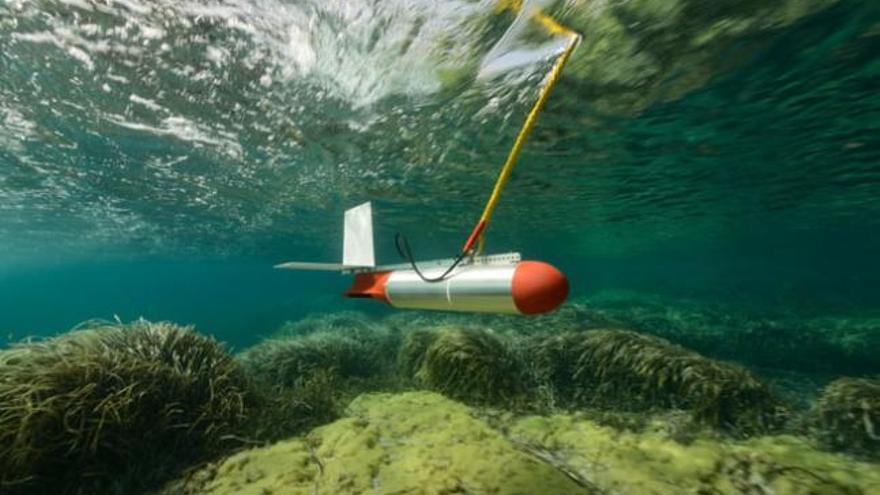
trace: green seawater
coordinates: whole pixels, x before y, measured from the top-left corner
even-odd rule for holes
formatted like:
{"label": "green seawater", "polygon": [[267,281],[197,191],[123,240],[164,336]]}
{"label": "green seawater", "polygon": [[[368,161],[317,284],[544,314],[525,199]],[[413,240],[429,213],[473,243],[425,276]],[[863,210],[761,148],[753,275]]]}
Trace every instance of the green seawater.
{"label": "green seawater", "polygon": [[[800,439],[724,445],[714,452],[795,452],[805,446],[850,457],[811,459],[800,466],[830,480],[842,469],[858,473],[880,453],[880,403],[876,398],[880,353],[880,4],[867,0],[718,1],[678,0],[527,2],[525,11],[539,7],[583,35],[529,138],[488,230],[486,249],[549,262],[568,275],[572,293],[557,312],[539,317],[403,312],[371,300],[342,298],[351,278],[333,273],[274,270],[283,260],[338,262],[342,255],[342,213],[366,200],[373,203],[377,259],[398,264],[394,233],[406,234],[418,259],[454,257],[481,213],[501,165],[562,43],[533,26],[527,14],[498,7],[512,2],[480,1],[250,0],[13,0],[0,3],[0,438],[16,417],[2,384],[17,383],[9,367],[21,365],[6,349],[17,342],[75,335],[76,326],[171,321],[223,342],[249,373],[302,399],[316,414],[260,432],[230,431],[266,443],[342,418],[315,437],[330,439],[352,419],[346,405],[361,393],[430,389],[474,409],[470,413],[437,397],[399,396],[404,417],[409,401],[480,418],[495,431],[523,433],[498,449],[524,452],[594,493],[640,493],[650,485],[624,486],[625,474],[593,479],[570,434],[608,426],[685,446],[681,456],[699,456],[705,442],[789,434]],[[622,377],[633,351],[607,362],[580,338],[608,328],[632,331],[680,348],[706,359],[695,367],[710,380],[761,384],[705,411],[685,398],[692,381],[674,391]],[[773,480],[767,464],[754,464],[756,485],[705,481],[722,493],[880,493],[876,478],[856,476],[818,487],[811,481]],[[422,361],[437,334],[462,356],[510,352],[487,364]],[[412,363],[401,357],[418,329],[430,332]],[[824,388],[839,378],[873,381],[864,389]],[[0,494],[16,484],[0,451]],[[536,434],[526,413],[544,417],[553,436]],[[678,409],[711,433],[679,425]],[[500,369],[506,378],[475,385],[466,377],[491,376]],[[769,417],[777,399],[787,407],[784,419]],[[305,443],[290,447],[301,455],[319,455]],[[736,472],[725,453],[717,472]],[[672,352],[668,362],[682,363],[693,357]],[[716,372],[710,362],[745,370]],[[370,485],[352,474],[352,486]]]}
{"label": "green seawater", "polygon": [[[368,303],[337,298],[348,282],[335,275],[270,271],[280,260],[336,261],[340,258],[342,211],[367,199],[375,203],[379,262],[398,262],[392,239],[395,231],[409,235],[418,258],[453,256],[477,218],[497,172],[557,48],[553,41],[519,29],[513,14],[493,14],[487,3],[450,3],[434,12],[394,3],[357,6],[250,2],[96,6],[49,2],[0,5],[0,94],[3,116],[0,137],[0,331],[19,337],[58,332],[88,318],[167,319],[195,324],[240,346],[290,320],[312,312],[371,308]],[[503,197],[488,235],[488,251],[515,251],[556,264],[571,277],[574,298],[606,289],[628,289],[805,312],[870,311],[878,309],[878,180],[877,9],[873,2],[753,3],[742,7],[661,1],[551,10],[585,36],[550,100]],[[515,67],[491,72],[499,56],[528,50]]]}

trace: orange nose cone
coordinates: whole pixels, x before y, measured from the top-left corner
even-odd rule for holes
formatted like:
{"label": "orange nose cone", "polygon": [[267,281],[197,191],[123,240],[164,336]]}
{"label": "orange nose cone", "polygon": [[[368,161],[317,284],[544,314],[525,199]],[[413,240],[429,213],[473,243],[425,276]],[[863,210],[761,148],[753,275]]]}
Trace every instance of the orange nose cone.
{"label": "orange nose cone", "polygon": [[512,279],[512,296],[517,309],[524,314],[537,314],[551,311],[565,301],[569,292],[569,285],[566,276],[554,267],[544,262],[532,261],[525,261],[518,264]]}

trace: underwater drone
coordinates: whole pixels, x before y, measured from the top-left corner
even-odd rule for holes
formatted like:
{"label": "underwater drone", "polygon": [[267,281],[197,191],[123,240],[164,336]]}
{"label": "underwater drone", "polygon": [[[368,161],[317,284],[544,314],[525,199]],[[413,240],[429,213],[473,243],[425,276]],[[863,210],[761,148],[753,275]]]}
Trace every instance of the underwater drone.
{"label": "underwater drone", "polygon": [[517,252],[482,256],[486,229],[501,193],[519,156],[520,151],[565,63],[581,39],[580,35],[562,26],[538,9],[533,11],[533,18],[551,33],[564,35],[569,39],[566,47],[553,65],[504,163],[483,213],[457,257],[416,263],[406,238],[398,234],[395,241],[398,252],[408,263],[376,267],[374,256],[371,203],[367,202],[345,212],[342,264],[326,263],[290,262],[279,264],[275,268],[337,271],[354,274],[353,286],[345,293],[346,297],[379,299],[396,308],[537,315],[553,310],[568,298],[569,286],[566,277],[551,265],[538,261],[523,261]]}
{"label": "underwater drone", "polygon": [[[519,253],[508,253],[485,256],[461,256],[457,258],[426,261],[417,264],[410,258],[409,263],[376,267],[374,257],[371,203],[367,202],[345,212],[342,264],[328,263],[289,262],[278,264],[275,268],[337,271],[354,274],[353,286],[345,293],[346,297],[379,299],[396,308],[519,314],[538,314],[553,310],[566,299],[569,289],[568,281],[561,272],[549,264],[538,261],[522,261]],[[398,236],[398,247],[409,255],[408,245]]]}

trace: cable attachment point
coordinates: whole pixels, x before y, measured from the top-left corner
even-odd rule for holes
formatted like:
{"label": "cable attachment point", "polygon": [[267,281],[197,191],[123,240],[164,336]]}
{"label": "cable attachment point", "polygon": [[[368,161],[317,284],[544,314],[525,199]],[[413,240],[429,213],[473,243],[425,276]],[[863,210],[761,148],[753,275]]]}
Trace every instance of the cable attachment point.
{"label": "cable attachment point", "polygon": [[395,234],[395,246],[400,256],[410,264],[414,272],[424,281],[430,283],[440,282],[446,279],[459,264],[466,258],[473,258],[472,250],[464,250],[456,256],[452,264],[438,277],[426,277],[420,270],[416,264],[409,244],[407,238],[399,232]]}

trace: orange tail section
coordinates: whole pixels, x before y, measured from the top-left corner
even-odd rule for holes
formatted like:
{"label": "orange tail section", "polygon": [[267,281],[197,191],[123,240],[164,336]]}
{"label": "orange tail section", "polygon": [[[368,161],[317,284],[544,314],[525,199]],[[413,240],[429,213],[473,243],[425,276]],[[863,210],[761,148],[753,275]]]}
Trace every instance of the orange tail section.
{"label": "orange tail section", "polygon": [[380,300],[389,303],[386,293],[386,284],[391,274],[389,270],[388,271],[372,272],[356,273],[352,287],[345,293],[345,297],[356,298],[371,298]]}

